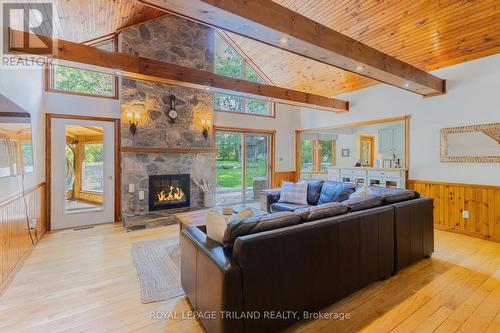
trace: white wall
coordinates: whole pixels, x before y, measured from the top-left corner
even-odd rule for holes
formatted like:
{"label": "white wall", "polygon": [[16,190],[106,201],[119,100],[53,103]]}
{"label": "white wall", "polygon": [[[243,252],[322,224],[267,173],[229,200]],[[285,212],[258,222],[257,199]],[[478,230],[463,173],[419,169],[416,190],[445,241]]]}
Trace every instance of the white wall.
{"label": "white wall", "polygon": [[222,112],[215,112],[215,126],[243,128],[263,129],[268,130],[276,130],[276,171],[295,171],[295,129],[300,128],[300,109],[290,105],[276,104],[276,118],[262,117],[241,114]]}
{"label": "white wall", "polygon": [[462,163],[440,163],[440,128],[500,122],[500,54],[492,56],[434,71],[433,74],[447,80],[448,92],[444,95],[425,99],[415,94],[397,88],[382,84],[337,97],[351,102],[351,111],[343,114],[331,114],[302,109],[300,119],[302,128],[310,128],[406,115],[411,115],[410,126],[410,179],[493,185],[500,185],[500,164]]}

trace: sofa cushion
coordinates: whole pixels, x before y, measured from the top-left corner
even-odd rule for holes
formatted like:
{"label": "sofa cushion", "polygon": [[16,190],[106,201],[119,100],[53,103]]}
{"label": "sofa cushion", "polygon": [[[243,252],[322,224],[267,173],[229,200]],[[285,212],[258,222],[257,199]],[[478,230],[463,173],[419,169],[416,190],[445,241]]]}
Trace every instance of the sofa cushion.
{"label": "sofa cushion", "polygon": [[415,199],[420,197],[420,195],[417,191],[402,189],[395,189],[391,188],[379,187],[373,186],[375,187],[370,187],[372,193],[382,198],[383,202],[383,205],[391,204],[404,201],[409,200]]}
{"label": "sofa cushion", "polygon": [[331,181],[327,181],[323,183],[320,197],[317,204],[321,204],[331,202],[340,202],[344,201],[348,199],[350,194],[351,194],[355,191],[355,187],[352,183],[347,183]]}
{"label": "sofa cushion", "polygon": [[303,181],[303,182],[294,183],[288,182],[283,182],[282,186],[281,191],[279,202],[284,203],[300,204],[307,205],[307,190],[308,186],[307,182]]}
{"label": "sofa cushion", "polygon": [[227,227],[227,220],[231,221],[231,220],[244,218],[251,217],[255,215],[251,208],[245,208],[240,212],[236,215],[230,216],[225,216],[221,214],[221,213],[214,209],[210,209],[207,214],[206,221],[206,226],[207,236],[218,243],[222,244],[225,231]]}
{"label": "sofa cushion", "polygon": [[280,212],[277,213],[241,219],[235,219],[228,224],[223,239],[223,247],[231,249],[233,246],[235,241],[238,237],[262,232],[299,224],[302,222],[300,216],[291,212]]}
{"label": "sofa cushion", "polygon": [[327,218],[332,217],[346,213],[348,210],[348,206],[337,202],[330,202],[332,203],[327,203],[315,206],[311,206],[307,208],[298,209],[293,212],[300,216],[303,222],[308,222]]}
{"label": "sofa cushion", "polygon": [[354,197],[349,199],[342,202],[342,204],[347,205],[351,211],[358,211],[372,208],[381,206],[382,204],[382,198],[376,195],[366,195],[364,196]]}
{"label": "sofa cushion", "polygon": [[322,180],[309,180],[308,182],[307,197],[307,201],[309,205],[317,205],[321,192],[324,181]]}
{"label": "sofa cushion", "polygon": [[308,206],[309,205],[285,203],[277,202],[279,203],[274,203],[270,205],[271,211],[273,213],[278,212],[282,212],[286,211],[290,212],[296,210],[296,209],[307,208]]}

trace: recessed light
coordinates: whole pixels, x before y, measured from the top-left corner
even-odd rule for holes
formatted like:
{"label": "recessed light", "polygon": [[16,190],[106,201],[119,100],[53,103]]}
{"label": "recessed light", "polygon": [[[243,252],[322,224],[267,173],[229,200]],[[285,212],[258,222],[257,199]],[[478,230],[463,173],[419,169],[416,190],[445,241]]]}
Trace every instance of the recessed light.
{"label": "recessed light", "polygon": [[361,71],[365,68],[361,65],[360,65],[356,67],[356,71]]}
{"label": "recessed light", "polygon": [[123,71],[119,70],[117,70],[116,73],[116,75],[121,76],[123,75]]}
{"label": "recessed light", "polygon": [[281,44],[286,44],[288,42],[288,38],[286,37],[281,37],[283,38],[279,38],[281,39],[279,40]]}
{"label": "recessed light", "polygon": [[210,87],[206,87],[204,88],[206,91],[210,91],[212,89]]}
{"label": "recessed light", "polygon": [[407,82],[406,83],[405,82],[403,86],[407,88],[411,87],[410,86],[410,84],[411,83]]}

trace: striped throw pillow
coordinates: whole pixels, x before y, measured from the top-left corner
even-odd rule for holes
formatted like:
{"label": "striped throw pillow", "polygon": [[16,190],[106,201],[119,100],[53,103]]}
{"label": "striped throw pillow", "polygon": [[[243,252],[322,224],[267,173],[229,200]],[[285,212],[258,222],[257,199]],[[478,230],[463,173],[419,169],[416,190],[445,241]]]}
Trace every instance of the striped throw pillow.
{"label": "striped throw pillow", "polygon": [[308,183],[306,182],[290,183],[292,182],[283,182],[279,202],[286,203],[298,204],[302,204],[307,205],[307,195]]}

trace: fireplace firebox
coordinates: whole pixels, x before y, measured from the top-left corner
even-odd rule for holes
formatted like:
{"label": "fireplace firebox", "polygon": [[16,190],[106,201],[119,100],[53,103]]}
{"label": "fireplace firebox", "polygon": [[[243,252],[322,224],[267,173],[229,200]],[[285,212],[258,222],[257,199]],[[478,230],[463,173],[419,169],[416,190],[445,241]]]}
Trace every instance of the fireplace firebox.
{"label": "fireplace firebox", "polygon": [[174,175],[169,175],[149,176],[149,211],[187,207],[190,206],[190,174],[178,174]]}

